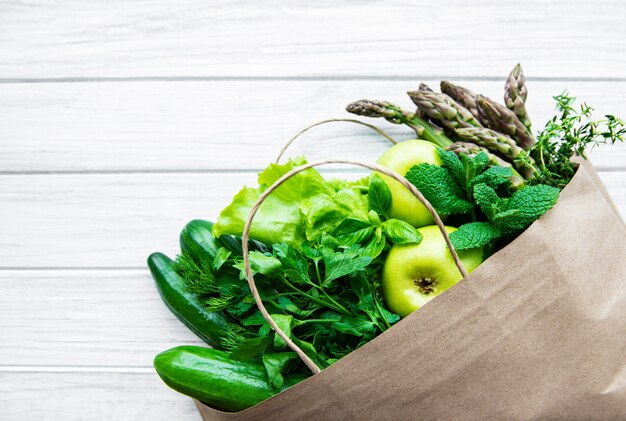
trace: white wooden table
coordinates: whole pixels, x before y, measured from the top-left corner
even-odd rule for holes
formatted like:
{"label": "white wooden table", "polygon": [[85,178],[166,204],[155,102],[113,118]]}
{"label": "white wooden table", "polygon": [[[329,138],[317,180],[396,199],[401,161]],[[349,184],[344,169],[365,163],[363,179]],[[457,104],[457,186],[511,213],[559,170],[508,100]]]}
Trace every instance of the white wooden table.
{"label": "white wooden table", "polygon": [[[626,3],[620,0],[587,1],[579,0],[505,2],[494,0],[436,2],[376,1],[211,1],[1,1],[0,6],[0,420],[199,420],[191,401],[164,386],[150,366],[155,353],[179,344],[200,343],[162,305],[144,263],[149,253],[157,250],[176,255],[178,231],[192,218],[212,219],[244,183],[255,183],[255,174],[273,159],[280,145],[301,127],[324,117],[344,116],[343,106],[362,97],[386,99],[409,105],[404,92],[422,81],[434,86],[444,77],[500,100],[506,74],[520,60],[528,77],[530,114],[538,127],[552,114],[552,96],[566,89],[605,112],[626,116]],[[387,145],[365,129],[340,123],[312,131],[295,146],[292,153],[305,153],[309,158],[344,157],[373,160]],[[626,214],[626,145],[595,152],[592,157],[619,208]],[[378,121],[399,139],[411,136],[407,130]]]}

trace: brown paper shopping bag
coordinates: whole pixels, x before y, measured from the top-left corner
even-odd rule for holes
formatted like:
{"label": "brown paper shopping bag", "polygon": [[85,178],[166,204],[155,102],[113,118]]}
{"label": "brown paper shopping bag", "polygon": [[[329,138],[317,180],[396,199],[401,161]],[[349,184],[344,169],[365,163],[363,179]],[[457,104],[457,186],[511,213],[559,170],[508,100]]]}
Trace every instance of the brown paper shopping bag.
{"label": "brown paper shopping bag", "polygon": [[564,189],[556,206],[509,245],[491,257],[465,279],[367,344],[316,375],[249,409],[238,413],[224,413],[197,403],[204,420],[610,420],[626,420],[626,227],[590,164],[584,163],[568,186]]}

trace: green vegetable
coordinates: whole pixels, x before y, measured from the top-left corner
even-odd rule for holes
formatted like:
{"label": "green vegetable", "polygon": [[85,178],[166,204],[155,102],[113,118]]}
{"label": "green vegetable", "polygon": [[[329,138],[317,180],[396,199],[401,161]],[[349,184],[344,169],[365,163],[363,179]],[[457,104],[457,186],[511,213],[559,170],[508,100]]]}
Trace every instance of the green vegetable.
{"label": "green vegetable", "polygon": [[408,91],[408,95],[417,107],[430,118],[452,130],[464,127],[482,127],[480,123],[468,109],[456,102],[446,94],[433,92],[421,91]]}
{"label": "green vegetable", "polygon": [[[285,242],[294,246],[298,246],[307,240],[314,240],[324,232],[331,229],[346,217],[355,215],[367,218],[367,196],[361,193],[360,182],[335,187],[321,176],[316,170],[311,168],[292,177],[274,191],[266,200],[257,213],[251,228],[250,237],[266,244]],[[237,194],[230,205],[223,210],[213,228],[214,235],[219,238],[225,234],[241,235],[247,218],[252,207],[262,193],[285,173],[306,163],[303,158],[296,158],[283,165],[272,164],[258,176],[259,188],[246,187]]]}
{"label": "green vegetable", "polygon": [[531,122],[526,110],[525,104],[528,92],[525,82],[525,78],[520,64],[518,63],[513,69],[509,75],[506,82],[505,87],[504,101],[507,107],[514,112],[522,123],[526,126],[529,131],[531,130]]}
{"label": "green vegetable", "polygon": [[478,114],[476,100],[476,94],[470,90],[461,86],[452,83],[448,81],[441,81],[440,85],[442,93],[446,94],[458,103],[464,107],[469,110],[474,117],[478,118]]}
{"label": "green vegetable", "polygon": [[212,235],[212,229],[213,225],[211,222],[203,220],[191,220],[184,228],[181,232],[179,239],[181,250],[185,253],[196,256],[199,259],[213,260],[221,245]]}
{"label": "green vegetable", "polygon": [[180,346],[160,353],[154,360],[154,367],[161,378],[167,385],[176,390],[215,408],[226,411],[240,411],[255,405],[267,399],[285,389],[303,380],[306,376],[298,375],[293,375],[285,377],[284,384],[280,387],[273,386],[268,380],[266,366],[270,366],[272,370],[280,370],[286,358],[268,355],[265,363],[233,360],[226,352],[220,350],[190,346]]}
{"label": "green vegetable", "polygon": [[232,324],[230,320],[221,313],[208,310],[200,296],[188,289],[187,281],[177,273],[175,262],[170,259],[162,253],[152,253],[148,259],[148,264],[158,290],[164,302],[174,315],[186,326],[209,345],[220,348],[225,347],[226,332],[237,331],[237,326]]}
{"label": "green vegetable", "polygon": [[528,151],[536,141],[529,129],[523,124],[515,113],[504,106],[482,95],[477,95],[477,108],[480,121],[486,127],[501,132],[510,136],[518,142],[519,146]]}
{"label": "green vegetable", "polygon": [[387,101],[365,100],[360,100],[349,104],[346,108],[346,111],[358,115],[377,118],[384,118],[388,121],[397,124],[404,124],[413,129],[419,138],[425,139],[440,147],[445,147],[453,143],[441,130],[435,127],[415,113],[404,110],[398,106]]}

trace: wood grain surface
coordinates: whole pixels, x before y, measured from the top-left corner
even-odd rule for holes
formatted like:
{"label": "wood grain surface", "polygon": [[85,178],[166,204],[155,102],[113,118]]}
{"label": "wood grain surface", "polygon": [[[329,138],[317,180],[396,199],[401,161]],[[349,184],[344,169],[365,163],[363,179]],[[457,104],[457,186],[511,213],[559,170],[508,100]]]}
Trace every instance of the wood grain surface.
{"label": "wood grain surface", "polygon": [[[619,1],[452,1],[442,2],[382,1],[255,2],[249,1],[109,1],[105,2],[0,0],[0,420],[199,420],[191,400],[165,387],[150,366],[155,354],[174,345],[200,343],[161,303],[144,262],[149,253],[157,250],[176,255],[180,228],[191,218],[214,218],[244,184],[254,184],[257,172],[274,159],[281,145],[301,127],[324,118],[345,116],[346,103],[364,97],[387,99],[410,107],[406,92],[424,81],[435,88],[440,79],[449,79],[500,100],[505,78],[513,64],[522,61],[530,90],[528,108],[537,129],[553,114],[552,96],[565,90],[595,106],[597,115],[608,113],[626,116],[626,3]],[[304,154],[312,159],[347,157],[372,161],[387,147],[384,140],[362,127],[339,123],[309,131],[289,150],[291,155]],[[591,158],[621,212],[626,216],[626,144],[591,152]],[[412,137],[408,130],[382,121],[374,121],[399,140]],[[357,177],[360,173],[339,167],[327,171],[328,176]]]}

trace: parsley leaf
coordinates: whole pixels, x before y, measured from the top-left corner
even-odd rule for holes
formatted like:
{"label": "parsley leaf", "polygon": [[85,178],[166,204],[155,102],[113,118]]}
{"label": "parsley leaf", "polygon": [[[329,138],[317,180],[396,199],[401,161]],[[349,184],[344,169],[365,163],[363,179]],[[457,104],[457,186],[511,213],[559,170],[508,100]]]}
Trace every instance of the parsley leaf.
{"label": "parsley leaf", "polygon": [[332,249],[324,248],[320,251],[322,252],[325,269],[325,274],[323,284],[325,286],[329,286],[333,280],[338,278],[364,269],[372,260],[372,258],[368,256],[363,256],[358,249],[354,248],[347,249],[342,252],[334,252]]}

